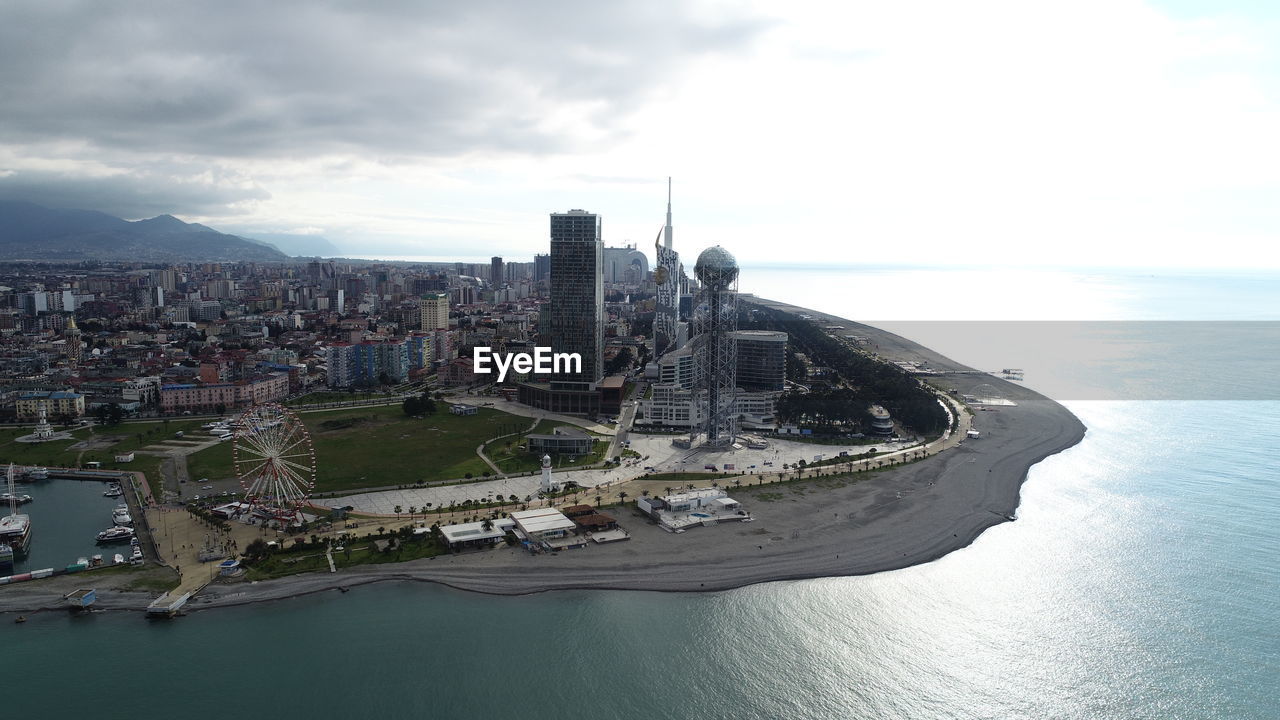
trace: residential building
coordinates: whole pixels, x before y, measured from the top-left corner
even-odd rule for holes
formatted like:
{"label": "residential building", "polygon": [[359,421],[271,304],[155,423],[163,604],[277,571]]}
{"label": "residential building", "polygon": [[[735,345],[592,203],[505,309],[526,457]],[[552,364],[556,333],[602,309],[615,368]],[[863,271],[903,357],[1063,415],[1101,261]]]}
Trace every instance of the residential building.
{"label": "residential building", "polygon": [[421,312],[420,329],[424,331],[449,330],[449,294],[442,292],[426,293],[420,297],[419,303]]}
{"label": "residential building", "polygon": [[85,399],[83,395],[74,392],[62,391],[37,390],[20,392],[15,398],[15,413],[19,421],[35,420],[39,417],[41,406],[50,420],[62,417],[82,417],[85,412]]}

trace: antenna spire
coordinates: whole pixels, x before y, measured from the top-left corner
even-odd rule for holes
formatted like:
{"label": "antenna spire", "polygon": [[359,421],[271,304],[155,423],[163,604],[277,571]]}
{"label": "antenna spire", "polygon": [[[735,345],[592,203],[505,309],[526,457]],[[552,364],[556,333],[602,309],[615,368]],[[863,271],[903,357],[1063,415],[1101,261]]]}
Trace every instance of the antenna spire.
{"label": "antenna spire", "polygon": [[666,224],[664,230],[664,245],[666,249],[672,249],[673,245],[673,231],[672,220],[671,197],[671,178],[669,175],[668,180],[668,204],[666,216]]}

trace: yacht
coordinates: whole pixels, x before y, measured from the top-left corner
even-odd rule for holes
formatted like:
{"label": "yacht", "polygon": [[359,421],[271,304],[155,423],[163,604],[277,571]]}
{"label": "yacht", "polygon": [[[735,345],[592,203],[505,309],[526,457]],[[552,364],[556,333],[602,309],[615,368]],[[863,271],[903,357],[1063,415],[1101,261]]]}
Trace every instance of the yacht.
{"label": "yacht", "polygon": [[17,504],[25,504],[31,502],[33,498],[30,495],[22,494],[0,493],[0,502],[7,503],[12,499]]}
{"label": "yacht", "polygon": [[24,474],[26,480],[31,481],[38,481],[48,479],[49,475],[48,470],[42,467],[29,467]]}
{"label": "yacht", "polygon": [[116,507],[112,513],[112,520],[117,525],[132,525],[133,521],[129,513],[128,506],[123,504]]}
{"label": "yacht", "polygon": [[29,550],[31,534],[31,523],[29,515],[17,513],[16,508],[17,504],[16,495],[14,490],[15,466],[11,463],[8,469],[7,476],[9,503],[9,514],[0,516],[0,542],[9,546],[15,558],[25,558]]}
{"label": "yacht", "polygon": [[115,526],[97,534],[96,541],[100,543],[129,542],[134,536],[134,531],[131,527]]}
{"label": "yacht", "polygon": [[123,496],[124,492],[120,485],[116,484],[113,484],[102,494],[106,497],[119,497]]}
{"label": "yacht", "polygon": [[116,553],[113,557],[113,564],[124,564],[125,560],[124,556],[120,553]]}

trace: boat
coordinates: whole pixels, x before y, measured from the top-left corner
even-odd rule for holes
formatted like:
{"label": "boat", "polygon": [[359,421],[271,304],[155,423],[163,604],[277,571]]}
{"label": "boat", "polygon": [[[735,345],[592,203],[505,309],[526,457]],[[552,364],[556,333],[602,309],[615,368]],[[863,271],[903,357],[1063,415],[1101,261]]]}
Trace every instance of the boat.
{"label": "boat", "polygon": [[122,488],[118,484],[114,484],[107,490],[102,494],[106,497],[119,497],[123,496],[124,492]]}
{"label": "boat", "polygon": [[48,479],[49,475],[48,470],[42,467],[30,467],[25,470],[24,477],[27,481],[39,481]]}
{"label": "boat", "polygon": [[0,516],[0,542],[11,547],[15,560],[26,557],[30,546],[31,532],[31,524],[29,515],[17,513],[16,509],[17,503],[13,487],[16,473],[14,464],[9,464],[7,475],[9,502],[9,515]]}
{"label": "boat", "polygon": [[113,557],[113,564],[124,564],[125,560],[124,556],[120,553],[116,553]]}
{"label": "boat", "polygon": [[94,554],[91,559],[91,566],[96,568],[102,566],[103,562],[103,556],[100,554]]}
{"label": "boat", "polygon": [[97,534],[96,539],[97,543],[104,543],[127,542],[134,537],[134,531],[131,527],[115,526]]}
{"label": "boat", "polygon": [[133,521],[126,505],[120,505],[115,508],[112,513],[112,519],[115,525],[132,525]]}
{"label": "boat", "polygon": [[14,553],[12,547],[7,544],[0,543],[0,575],[10,575],[14,568]]}
{"label": "boat", "polygon": [[30,502],[34,499],[30,495],[22,494],[0,493],[0,503],[6,503],[12,500],[17,504],[25,504]]}

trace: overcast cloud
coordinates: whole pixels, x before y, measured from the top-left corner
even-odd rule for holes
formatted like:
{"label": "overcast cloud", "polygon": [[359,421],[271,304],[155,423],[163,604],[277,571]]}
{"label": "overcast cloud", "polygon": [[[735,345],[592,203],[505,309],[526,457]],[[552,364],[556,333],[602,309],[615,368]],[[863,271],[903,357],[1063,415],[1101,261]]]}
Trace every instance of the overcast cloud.
{"label": "overcast cloud", "polygon": [[1018,0],[883,2],[872,0],[620,0],[611,2],[495,0],[488,2],[8,2],[0,4],[0,197],[105,211],[131,219],[165,212],[228,231],[271,233],[311,227],[349,256],[526,259],[547,248],[547,212],[579,207],[602,213],[607,243],[651,243],[664,215],[667,175],[674,175],[677,249],[689,255],[721,243],[746,262],[896,262],[1137,265],[1280,265],[1273,249],[1280,225],[1273,198],[1280,196],[1280,23],[1260,5],[1193,6],[1162,0],[1079,0],[1068,4]]}
{"label": "overcast cloud", "polygon": [[19,2],[0,5],[0,179],[0,195],[60,206],[88,207],[129,217],[155,212],[218,216],[244,202],[270,197],[261,186],[206,177],[210,169],[224,175],[240,161],[298,160],[348,155],[392,166],[425,159],[499,154],[530,155],[585,150],[618,142],[621,121],[693,57],[742,49],[765,25],[739,12],[693,18],[688,3],[675,0],[609,2],[493,0],[484,2],[230,2],[179,4],[164,2]]}

